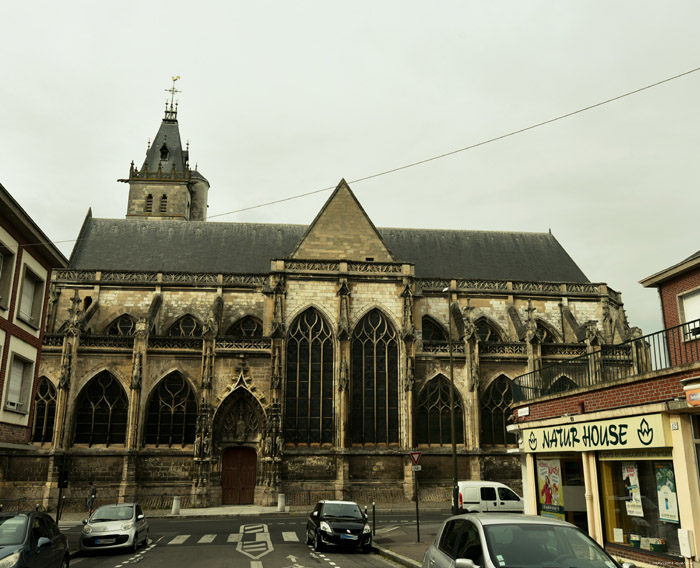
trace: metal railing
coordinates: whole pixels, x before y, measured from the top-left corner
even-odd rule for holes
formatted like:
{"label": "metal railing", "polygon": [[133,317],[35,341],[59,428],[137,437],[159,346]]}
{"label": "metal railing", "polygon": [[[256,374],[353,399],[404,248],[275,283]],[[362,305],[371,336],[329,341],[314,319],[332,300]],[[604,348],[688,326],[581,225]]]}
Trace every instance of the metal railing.
{"label": "metal railing", "polygon": [[580,388],[604,384],[642,374],[671,368],[681,365],[700,361],[700,319],[693,321],[614,345],[607,345],[593,352],[519,376],[514,379],[513,402],[517,403],[553,394],[557,394]]}

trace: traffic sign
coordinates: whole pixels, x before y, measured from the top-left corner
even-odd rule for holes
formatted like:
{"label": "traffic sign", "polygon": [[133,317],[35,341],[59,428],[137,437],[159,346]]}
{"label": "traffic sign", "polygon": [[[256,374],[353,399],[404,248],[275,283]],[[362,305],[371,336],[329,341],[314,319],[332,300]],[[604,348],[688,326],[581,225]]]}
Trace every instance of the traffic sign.
{"label": "traffic sign", "polygon": [[410,456],[412,460],[414,465],[418,465],[418,463],[422,454],[422,452],[410,452]]}
{"label": "traffic sign", "polygon": [[410,467],[412,467],[412,471],[416,472],[417,471],[421,471],[422,466],[420,465],[414,465]]}

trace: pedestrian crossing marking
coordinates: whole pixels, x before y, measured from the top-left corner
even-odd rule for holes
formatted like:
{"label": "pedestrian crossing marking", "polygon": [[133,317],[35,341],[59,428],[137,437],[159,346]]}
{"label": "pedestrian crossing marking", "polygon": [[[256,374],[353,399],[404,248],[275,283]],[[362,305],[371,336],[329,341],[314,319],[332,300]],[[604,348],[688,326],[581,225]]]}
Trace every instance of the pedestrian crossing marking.
{"label": "pedestrian crossing marking", "polygon": [[282,532],[282,535],[285,542],[299,542],[299,538],[295,532]]}
{"label": "pedestrian crossing marking", "polygon": [[190,536],[191,535],[179,535],[175,537],[167,544],[181,544],[185,542]]}
{"label": "pedestrian crossing marking", "polygon": [[228,535],[227,542],[232,543],[232,542],[236,542],[236,543],[241,541],[243,535],[240,533],[232,533]]}
{"label": "pedestrian crossing marking", "polygon": [[215,534],[207,534],[203,536],[199,539],[198,543],[209,543],[213,542],[217,535]]}

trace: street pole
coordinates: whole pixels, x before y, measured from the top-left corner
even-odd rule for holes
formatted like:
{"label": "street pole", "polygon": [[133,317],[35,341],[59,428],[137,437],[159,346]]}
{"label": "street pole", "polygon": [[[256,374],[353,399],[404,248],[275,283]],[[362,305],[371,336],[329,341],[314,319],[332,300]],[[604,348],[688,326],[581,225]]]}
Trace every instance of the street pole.
{"label": "street pole", "polygon": [[451,293],[447,287],[442,291],[447,291],[448,309],[448,324],[449,332],[448,343],[450,371],[450,416],[451,434],[452,456],[453,481],[452,500],[452,514],[459,514],[459,504],[458,500],[459,496],[458,481],[457,456],[456,446],[455,425],[454,405],[455,401],[454,390],[454,370],[453,347],[452,343],[453,337],[452,315],[451,304]]}

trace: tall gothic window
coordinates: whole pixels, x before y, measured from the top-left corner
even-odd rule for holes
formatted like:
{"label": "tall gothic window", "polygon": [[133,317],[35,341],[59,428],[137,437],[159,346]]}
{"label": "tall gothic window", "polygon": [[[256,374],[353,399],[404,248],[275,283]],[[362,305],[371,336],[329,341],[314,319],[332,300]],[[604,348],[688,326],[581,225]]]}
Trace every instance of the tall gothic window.
{"label": "tall gothic window", "polygon": [[311,308],[300,315],[290,327],[287,339],[284,437],[286,442],[298,444],[333,444],[333,383],[334,351],[332,333],[327,323],[315,309]]}
{"label": "tall gothic window", "polygon": [[200,337],[202,334],[202,324],[192,316],[188,314],[189,315],[184,316],[175,322],[169,329],[167,335],[171,337]]}
{"label": "tall gothic window", "polygon": [[112,322],[105,331],[106,335],[123,336],[129,336],[133,335],[135,331],[136,321],[134,318],[126,314],[124,314]]}
{"label": "tall gothic window", "polygon": [[359,322],[353,334],[351,348],[350,431],[350,443],[366,445],[399,443],[398,383],[398,338],[395,329],[387,319],[378,309],[374,309]]}
{"label": "tall gothic window", "polygon": [[[418,443],[433,446],[451,445],[450,382],[446,377],[440,375],[427,383],[420,393],[417,406],[416,426]],[[463,408],[459,395],[455,390],[454,397],[455,441],[460,444],[464,444],[464,431]]]}
{"label": "tall gothic window", "polygon": [[263,338],[262,323],[251,316],[245,316],[239,320],[232,324],[225,335],[240,338]]}
{"label": "tall gothic window", "polygon": [[117,379],[109,372],[103,371],[88,382],[78,395],[76,406],[76,423],[74,437],[74,444],[87,444],[91,446],[97,444],[111,445],[125,443],[126,435],[128,407],[127,397],[123,388]]}
{"label": "tall gothic window", "polygon": [[145,443],[171,447],[178,445],[183,446],[194,443],[196,432],[196,421],[197,407],[194,395],[187,381],[178,373],[172,373],[158,383],[151,395],[147,408],[145,435]]}
{"label": "tall gothic window", "polygon": [[511,380],[502,374],[490,384],[484,393],[481,400],[481,446],[500,446],[516,444],[515,434],[507,432],[506,427],[511,414],[509,406],[513,401]]}
{"label": "tall gothic window", "polygon": [[55,386],[45,377],[42,377],[39,382],[37,388],[34,406],[34,419],[32,429],[31,441],[34,443],[51,443],[53,436],[55,420],[57,395]]}
{"label": "tall gothic window", "polygon": [[494,325],[489,322],[486,318],[481,318],[475,322],[476,332],[481,342],[498,342],[502,341],[502,340],[499,334],[496,330]]}

